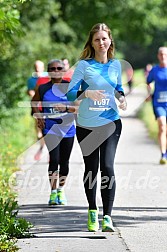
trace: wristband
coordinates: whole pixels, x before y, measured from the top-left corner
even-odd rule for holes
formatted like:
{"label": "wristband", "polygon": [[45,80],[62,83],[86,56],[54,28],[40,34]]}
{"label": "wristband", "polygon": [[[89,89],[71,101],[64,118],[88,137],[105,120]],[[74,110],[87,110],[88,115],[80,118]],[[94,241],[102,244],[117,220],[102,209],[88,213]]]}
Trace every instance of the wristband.
{"label": "wristband", "polygon": [[66,105],[66,109],[65,112],[68,112],[69,110],[69,105]]}

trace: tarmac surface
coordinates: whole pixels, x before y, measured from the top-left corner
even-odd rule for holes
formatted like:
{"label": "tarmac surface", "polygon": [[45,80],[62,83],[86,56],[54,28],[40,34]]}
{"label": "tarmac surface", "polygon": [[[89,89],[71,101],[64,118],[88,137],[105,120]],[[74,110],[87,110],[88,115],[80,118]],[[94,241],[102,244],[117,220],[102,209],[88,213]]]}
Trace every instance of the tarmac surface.
{"label": "tarmac surface", "polygon": [[[131,94],[127,96],[128,108],[127,112],[121,112],[123,128],[116,155],[115,164],[115,171],[117,184],[116,193],[112,217],[116,232],[112,233],[103,233],[100,228],[98,232],[87,232],[87,211],[88,207],[85,195],[82,181],[84,168],[81,152],[77,142],[75,142],[70,161],[70,171],[65,190],[68,201],[68,206],[48,206],[48,202],[50,191],[47,174],[48,164],[48,154],[46,148],[43,152],[41,161],[37,162],[33,158],[38,147],[38,143],[33,145],[20,156],[21,169],[17,174],[17,180],[18,200],[20,208],[19,216],[25,218],[31,222],[34,226],[31,231],[34,235],[34,238],[18,239],[18,245],[21,252],[34,252],[38,251],[42,252],[46,251],[51,252],[111,252],[109,251],[120,252],[128,251],[135,252],[155,252],[159,251],[163,252],[167,252],[167,241],[166,237],[167,221],[167,205],[166,201],[167,183],[167,165],[159,165],[160,154],[159,147],[153,141],[149,139],[147,130],[142,122],[136,118],[136,112],[147,96],[142,89],[137,88]],[[97,200],[99,208],[99,220],[101,229],[102,211],[102,206],[99,187],[98,185]]]}

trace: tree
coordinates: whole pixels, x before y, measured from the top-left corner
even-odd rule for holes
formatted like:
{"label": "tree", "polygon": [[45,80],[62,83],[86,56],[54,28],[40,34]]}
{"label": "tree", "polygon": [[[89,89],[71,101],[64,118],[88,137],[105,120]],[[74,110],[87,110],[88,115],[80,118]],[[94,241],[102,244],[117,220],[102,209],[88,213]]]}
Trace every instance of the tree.
{"label": "tree", "polygon": [[0,42],[8,42],[6,41],[12,42],[13,40],[13,35],[15,35],[20,36],[22,33],[22,31],[20,23],[20,14],[18,9],[21,2],[22,3],[26,1],[24,0],[1,0],[0,5]]}
{"label": "tree", "polygon": [[0,89],[1,96],[0,105],[0,117],[1,119],[4,115],[8,115],[11,113],[9,113],[7,108],[11,108],[16,101],[18,99],[15,99],[13,94],[16,93],[16,86],[10,84],[13,82],[12,75],[15,76],[15,73],[14,68],[10,61],[13,57],[14,52],[14,48],[16,45],[15,41],[16,37],[20,37],[24,34],[21,25],[20,20],[20,16],[19,7],[21,3],[25,2],[25,0],[1,0],[0,3],[0,66],[1,64],[0,73],[1,82]]}
{"label": "tree", "polygon": [[[163,44],[166,40],[166,31],[167,15],[166,0],[155,0],[151,1],[143,0],[91,0],[93,1],[85,0],[79,1],[75,0],[65,1],[61,0],[62,9],[64,18],[70,27],[76,32],[78,45],[85,39],[88,32],[94,24],[100,22],[104,22],[111,27],[112,32],[116,45],[117,50],[123,52],[125,58],[131,61],[131,56],[134,58],[133,63],[135,67],[140,67],[145,65],[145,61],[148,56],[147,52],[148,48],[152,45],[153,41],[158,42],[157,44]],[[138,51],[136,50],[137,48],[143,51],[140,54],[140,62],[137,56]],[[129,53],[132,48],[132,52],[130,55]],[[152,50],[149,54],[152,55]],[[135,57],[138,61],[136,63]],[[156,58],[156,54],[154,58]]]}
{"label": "tree", "polygon": [[158,46],[165,44],[167,35],[166,29],[167,15],[166,0],[90,0],[33,0],[35,1],[0,0],[0,45],[0,65],[1,63],[0,74],[1,81],[0,88],[1,95],[0,106],[0,111],[1,115],[7,112],[9,108],[17,106],[17,102],[21,99],[25,99],[26,95],[26,80],[33,70],[33,64],[36,59],[41,59],[46,63],[53,58],[68,58],[72,64],[76,62],[87,38],[88,32],[95,23],[102,22],[106,23],[111,28],[116,47],[116,52],[118,52],[135,67],[144,67],[147,62],[152,62],[156,61],[156,54]]}

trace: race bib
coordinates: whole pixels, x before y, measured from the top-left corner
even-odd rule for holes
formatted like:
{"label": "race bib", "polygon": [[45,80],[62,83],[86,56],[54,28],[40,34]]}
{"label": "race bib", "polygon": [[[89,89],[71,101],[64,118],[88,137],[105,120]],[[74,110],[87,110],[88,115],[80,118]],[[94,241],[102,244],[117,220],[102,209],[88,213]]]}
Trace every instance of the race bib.
{"label": "race bib", "polygon": [[61,112],[52,107],[48,107],[50,108],[46,108],[46,112],[47,118],[54,119],[55,118],[59,118],[67,114],[67,112]]}
{"label": "race bib", "polygon": [[105,111],[111,109],[113,106],[114,99],[113,96],[109,95],[111,94],[105,93],[105,96],[107,96],[100,101],[94,101],[90,99],[89,104],[89,110],[94,111]]}
{"label": "race bib", "polygon": [[167,91],[161,91],[160,93],[159,91],[157,102],[161,103],[162,102],[167,102]]}

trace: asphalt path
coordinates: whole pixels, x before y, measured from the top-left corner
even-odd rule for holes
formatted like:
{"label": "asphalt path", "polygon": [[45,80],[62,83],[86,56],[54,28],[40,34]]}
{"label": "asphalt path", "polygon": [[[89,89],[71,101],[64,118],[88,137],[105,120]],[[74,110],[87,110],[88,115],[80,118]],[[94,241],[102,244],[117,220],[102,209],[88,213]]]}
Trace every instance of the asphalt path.
{"label": "asphalt path", "polygon": [[31,231],[34,235],[34,238],[20,239],[17,241],[21,251],[25,252],[29,251],[33,252],[38,251],[42,252],[46,251],[53,252],[83,252],[87,251],[92,252],[108,252],[112,251],[117,252],[131,251],[136,252],[142,251],[147,252],[167,251],[166,231],[167,227],[167,208],[166,204],[167,180],[167,165],[159,165],[160,153],[157,144],[149,138],[147,130],[142,122],[136,118],[136,113],[144,101],[147,95],[141,87],[133,90],[131,94],[127,95],[128,104],[128,108],[126,112],[121,112],[123,128],[115,159],[115,171],[117,184],[116,194],[112,216],[116,231],[115,233],[105,233],[101,232],[102,211],[99,183],[98,182],[97,200],[99,208],[99,214],[100,228],[98,232],[87,232],[87,211],[88,207],[85,195],[82,181],[84,169],[83,161],[80,149],[77,142],[75,142],[70,161],[70,172],[65,190],[68,201],[68,206],[48,206],[48,200],[50,192],[49,184],[47,176],[48,158],[46,147],[43,152],[42,159],[38,162],[34,161],[33,157],[38,147],[38,143],[34,144],[20,156],[19,162],[21,169],[16,175],[17,179],[18,200],[20,208],[19,216],[23,217],[32,222],[34,226]]}

